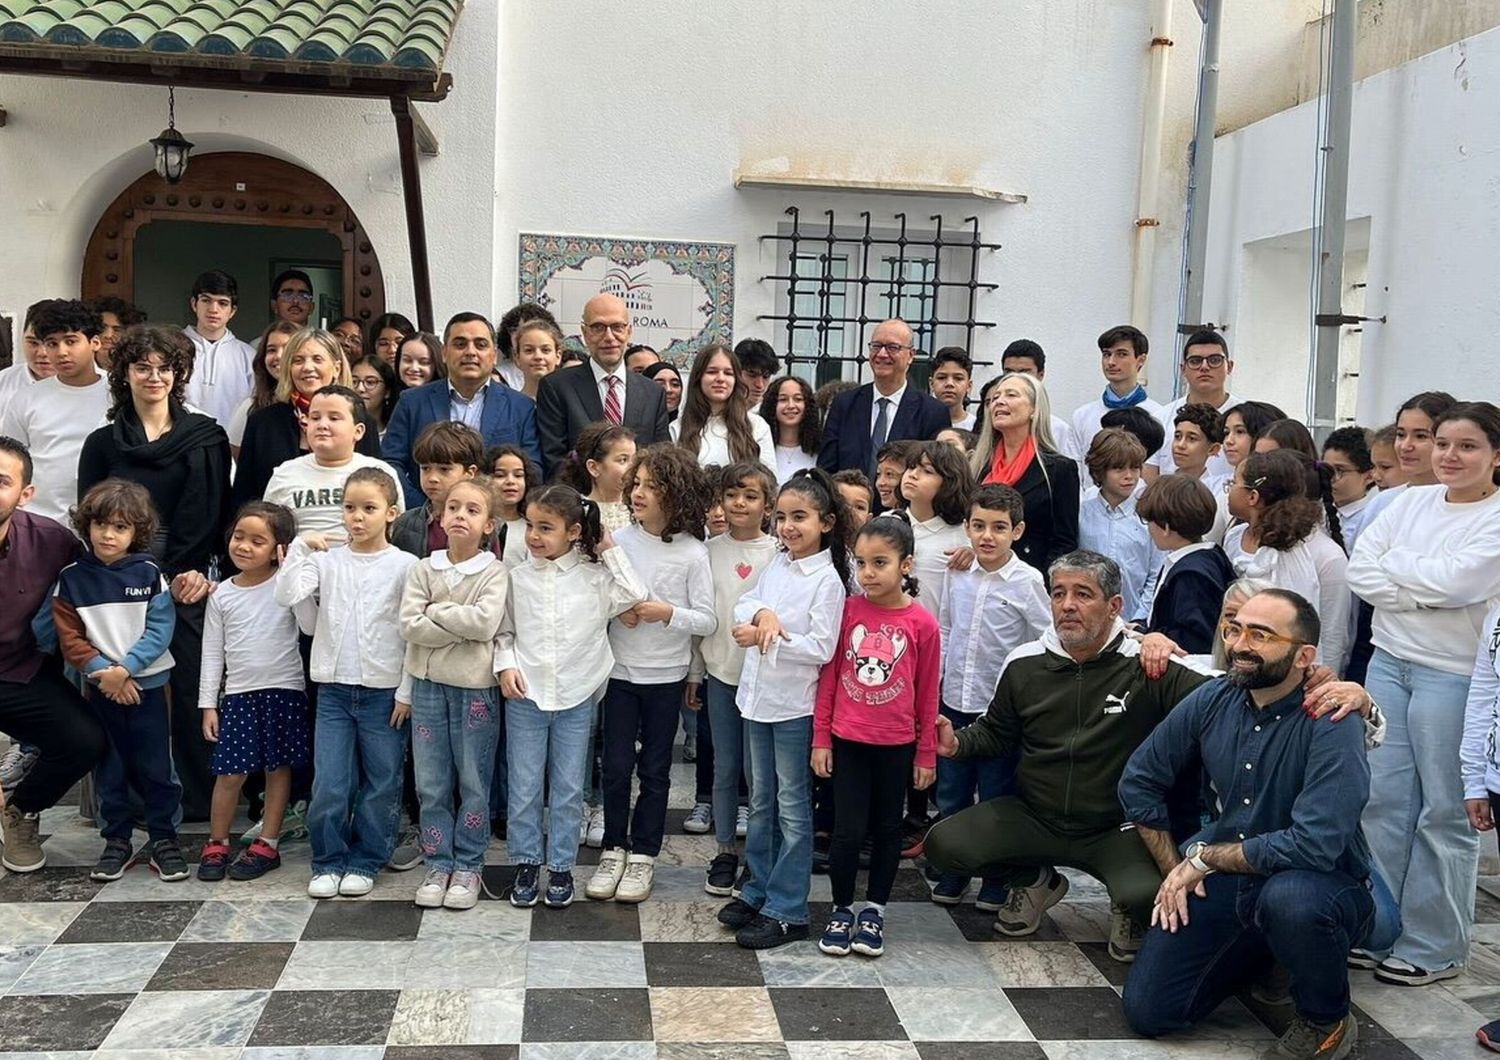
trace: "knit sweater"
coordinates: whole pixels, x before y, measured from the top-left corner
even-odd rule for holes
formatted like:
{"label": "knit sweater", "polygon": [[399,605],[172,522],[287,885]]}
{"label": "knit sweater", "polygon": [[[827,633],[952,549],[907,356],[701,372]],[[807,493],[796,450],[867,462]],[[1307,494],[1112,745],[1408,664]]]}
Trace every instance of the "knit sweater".
{"label": "knit sweater", "polygon": [[176,613],[164,577],[149,553],[130,554],[108,565],[101,562],[91,553],[86,553],[60,572],[52,609],[62,652],[70,665],[88,675],[115,665],[123,666],[142,688],[165,686],[174,661],[168,649],[175,626]]}
{"label": "knit sweater", "polygon": [[456,565],[442,549],[414,565],[408,574],[400,605],[400,631],[407,643],[405,667],[412,677],[455,687],[477,689],[497,686],[493,664],[496,638],[505,615],[510,578],[507,568],[491,552],[482,552]]}
{"label": "knit sweater", "polygon": [[766,533],[748,541],[736,540],[726,532],[706,542],[713,585],[714,609],[718,624],[714,634],[695,640],[693,665],[690,680],[700,681],[704,672],[729,685],[737,685],[746,651],[734,643],[732,634],[734,606],[744,594],[755,587],[763,571],[777,553],[776,539]]}

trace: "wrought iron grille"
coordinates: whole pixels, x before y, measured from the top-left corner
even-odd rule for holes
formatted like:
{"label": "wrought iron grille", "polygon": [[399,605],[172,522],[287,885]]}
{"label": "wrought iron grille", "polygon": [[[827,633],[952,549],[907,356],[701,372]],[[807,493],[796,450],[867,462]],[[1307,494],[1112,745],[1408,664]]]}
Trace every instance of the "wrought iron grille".
{"label": "wrought iron grille", "polygon": [[[867,333],[883,320],[899,316],[912,326],[917,356],[910,375],[918,386],[927,386],[927,357],[944,345],[960,345],[973,356],[977,329],[996,327],[995,322],[977,318],[978,294],[996,290],[999,285],[979,279],[982,253],[1000,250],[1000,244],[983,242],[977,217],[964,218],[965,229],[945,233],[941,214],[929,216],[930,230],[910,231],[906,213],[895,213],[891,229],[875,228],[870,211],[859,212],[860,226],[838,226],[833,210],[825,210],[826,225],[818,232],[803,227],[797,206],[784,211],[790,219],[779,232],[759,237],[778,243],[778,272],[761,278],[779,284],[776,312],[758,318],[783,322],[785,334],[783,355],[790,372],[808,366],[817,386],[834,379],[864,380]],[[975,358],[976,367],[994,362]]]}

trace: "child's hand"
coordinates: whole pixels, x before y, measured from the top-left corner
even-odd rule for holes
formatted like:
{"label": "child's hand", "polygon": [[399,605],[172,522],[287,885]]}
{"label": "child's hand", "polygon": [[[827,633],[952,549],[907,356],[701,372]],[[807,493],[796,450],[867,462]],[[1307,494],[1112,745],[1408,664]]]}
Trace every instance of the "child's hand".
{"label": "child's hand", "polygon": [[758,634],[757,627],[751,623],[741,623],[732,627],[731,636],[736,645],[742,648],[748,648],[756,643]]}
{"label": "child's hand", "polygon": [[398,729],[404,725],[410,717],[411,711],[411,705],[398,700],[394,702],[394,707],[390,719],[390,727],[394,729]]}
{"label": "child's hand", "polygon": [[653,600],[647,600],[636,604],[632,609],[640,621],[666,623],[670,622],[674,612],[673,605],[661,601]]}
{"label": "child's hand", "polygon": [[755,642],[762,655],[766,654],[777,639],[789,640],[790,636],[784,629],[776,613],[769,609],[763,609],[754,616],[754,624],[756,631]]}
{"label": "child's hand", "polygon": [[502,693],[506,699],[523,699],[527,697],[528,687],[521,671],[517,668],[512,668],[502,671],[498,676],[499,682]]}
{"label": "child's hand", "polygon": [[212,584],[202,573],[195,570],[189,570],[176,575],[170,583],[170,592],[174,600],[180,603],[189,605],[197,603],[207,597],[212,590]]}
{"label": "child's hand", "polygon": [[307,532],[300,537],[307,549],[316,552],[327,552],[330,546],[330,542],[324,534],[316,532]]}
{"label": "child's hand", "polygon": [[119,701],[119,697],[130,677],[128,671],[122,666],[115,664],[96,672],[100,690],[109,698]]}
{"label": "child's hand", "polygon": [[703,704],[700,695],[700,682],[690,682],[685,686],[684,704],[688,710],[695,712],[701,710]]}
{"label": "child's hand", "polygon": [[951,570],[962,571],[968,570],[973,564],[975,557],[973,550],[967,547],[959,547],[945,551],[944,555],[948,558],[947,569]]}
{"label": "child's hand", "polygon": [[935,728],[938,755],[942,757],[953,757],[958,749],[958,743],[952,723],[948,718],[940,714],[936,719]]}
{"label": "child's hand", "polygon": [[116,695],[105,694],[117,704],[129,706],[140,704],[140,686],[133,680],[128,679]]}
{"label": "child's hand", "polygon": [[206,741],[217,743],[219,739],[219,715],[217,709],[210,708],[202,711],[202,732]]}
{"label": "child's hand", "polygon": [[832,775],[832,754],[831,749],[823,748],[814,748],[811,752],[810,766],[812,770],[817,777],[825,779]]}
{"label": "child's hand", "polygon": [[615,543],[611,533],[608,528],[601,527],[601,537],[596,552],[600,554],[615,547]]}
{"label": "child's hand", "polygon": [[627,629],[635,629],[639,624],[641,620],[635,606],[633,606],[614,617]]}
{"label": "child's hand", "polygon": [[924,790],[931,786],[934,782],[936,773],[934,769],[917,766],[913,770],[913,787],[917,790]]}
{"label": "child's hand", "polygon": [[286,546],[278,544],[275,550],[275,565],[279,568],[285,564],[287,551]]}

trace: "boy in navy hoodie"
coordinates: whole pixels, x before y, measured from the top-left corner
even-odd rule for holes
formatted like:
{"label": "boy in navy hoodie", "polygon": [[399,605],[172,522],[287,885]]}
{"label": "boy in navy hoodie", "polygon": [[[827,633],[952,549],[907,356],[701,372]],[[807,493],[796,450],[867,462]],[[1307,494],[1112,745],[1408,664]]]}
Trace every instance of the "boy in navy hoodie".
{"label": "boy in navy hoodie", "polygon": [[1202,539],[1212,530],[1218,511],[1214,496],[1202,482],[1182,474],[1170,474],[1153,481],[1136,501],[1136,514],[1146,523],[1155,547],[1168,554],[1153,579],[1156,588],[1148,606],[1146,632],[1159,632],[1169,637],[1189,654],[1211,655],[1225,591],[1236,575],[1230,562],[1220,546]]}
{"label": "boy in navy hoodie", "polygon": [[101,831],[107,845],[90,878],[101,881],[118,880],[135,860],[130,788],[141,792],[150,841],[146,850],[150,865],[165,882],[185,879],[189,873],[174,828],[182,792],[172,772],[169,720],[165,689],[174,661],[168,649],[175,626],[175,611],[166,580],[148,550],[158,523],[148,492],[140,484],[109,478],[90,489],[72,512],[74,527],[89,549],[60,573],[52,607],[61,650],[68,663],[88,679],[88,699],[108,735],[108,750],[95,771]]}

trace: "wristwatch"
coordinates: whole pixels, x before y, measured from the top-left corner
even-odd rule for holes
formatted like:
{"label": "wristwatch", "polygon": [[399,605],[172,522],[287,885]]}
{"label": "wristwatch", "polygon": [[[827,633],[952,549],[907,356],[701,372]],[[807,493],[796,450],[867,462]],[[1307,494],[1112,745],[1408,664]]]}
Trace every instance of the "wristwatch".
{"label": "wristwatch", "polygon": [[1202,854],[1208,846],[1206,842],[1196,841],[1187,847],[1185,852],[1186,860],[1192,865],[1194,869],[1205,875],[1211,875],[1217,871],[1206,863],[1202,858]]}

